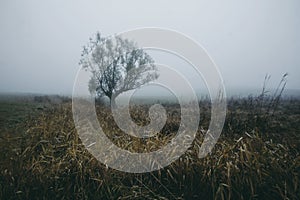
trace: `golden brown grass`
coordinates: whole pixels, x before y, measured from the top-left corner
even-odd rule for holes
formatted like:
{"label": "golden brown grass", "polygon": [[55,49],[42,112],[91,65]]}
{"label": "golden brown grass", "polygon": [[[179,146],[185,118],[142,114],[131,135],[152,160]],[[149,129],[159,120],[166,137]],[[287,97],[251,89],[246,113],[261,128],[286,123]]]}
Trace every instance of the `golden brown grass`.
{"label": "golden brown grass", "polygon": [[[17,137],[13,137],[8,129],[6,136],[1,138],[1,150],[4,154],[2,155],[0,171],[0,199],[198,199],[202,198],[207,199],[297,199],[300,195],[300,184],[299,180],[300,168],[300,152],[299,129],[285,120],[299,120],[299,101],[296,101],[293,114],[287,114],[286,107],[279,110],[279,114],[272,117],[273,122],[268,121],[269,131],[261,131],[259,125],[260,121],[254,124],[246,119],[252,119],[241,105],[236,112],[230,108],[224,132],[210,155],[202,159],[198,159],[198,152],[208,123],[202,120],[197,136],[191,148],[176,161],[166,168],[149,173],[139,174],[130,174],[111,169],[97,161],[83,146],[76,132],[72,117],[71,104],[67,103],[45,111],[38,117],[28,118],[26,124],[15,130],[23,133]],[[124,136],[112,122],[111,116],[107,108],[97,107],[98,114],[100,121],[106,121],[102,126],[105,132],[112,141],[119,146],[134,152],[152,151],[166,144],[173,137],[176,132],[180,118],[169,119],[164,131],[153,138],[145,141],[129,136]],[[135,107],[132,112],[133,117],[142,124],[147,122],[147,107]],[[208,110],[203,119],[208,120]],[[165,130],[169,130],[168,134],[164,134]],[[169,107],[171,113],[174,108]],[[283,120],[282,115],[286,116]]]}

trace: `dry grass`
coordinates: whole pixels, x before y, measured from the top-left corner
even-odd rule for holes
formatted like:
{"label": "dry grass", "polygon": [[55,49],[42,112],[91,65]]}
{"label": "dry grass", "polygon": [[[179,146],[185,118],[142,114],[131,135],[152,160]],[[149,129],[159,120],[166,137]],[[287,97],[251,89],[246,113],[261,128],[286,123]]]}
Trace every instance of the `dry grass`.
{"label": "dry grass", "polygon": [[[28,118],[25,124],[21,124],[13,130],[2,129],[1,146],[2,155],[0,169],[0,199],[201,199],[297,199],[300,195],[299,173],[300,175],[299,99],[280,104],[278,111],[262,120],[258,119],[262,114],[255,112],[249,112],[251,99],[247,99],[246,103],[242,100],[232,100],[229,104],[229,109],[223,134],[210,155],[202,159],[198,159],[198,151],[208,124],[209,116],[209,111],[207,103],[203,102],[204,107],[198,134],[191,148],[176,161],[166,168],[149,173],[139,174],[129,174],[111,169],[95,160],[82,144],[74,126],[70,103],[65,103],[59,106],[43,111],[39,117]],[[125,136],[112,122],[110,112],[105,107],[97,107],[99,119],[106,122],[102,126],[109,138],[119,146],[134,152],[152,151],[166,144],[171,139],[178,128],[180,117],[176,116],[169,119],[162,132],[155,137],[145,141],[129,136]],[[134,107],[131,114],[138,124],[146,124],[149,120],[147,114],[147,107]],[[176,107],[170,106],[168,111],[172,114],[178,114],[173,112]]]}

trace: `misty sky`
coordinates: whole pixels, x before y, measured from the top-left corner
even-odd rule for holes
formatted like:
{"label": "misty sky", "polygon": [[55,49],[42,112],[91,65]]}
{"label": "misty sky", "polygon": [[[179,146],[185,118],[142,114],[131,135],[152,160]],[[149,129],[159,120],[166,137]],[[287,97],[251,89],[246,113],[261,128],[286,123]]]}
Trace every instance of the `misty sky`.
{"label": "misty sky", "polygon": [[160,27],[176,30],[190,36],[204,47],[219,68],[224,80],[226,89],[235,88],[261,88],[265,74],[268,73],[272,76],[270,84],[274,88],[285,71],[289,73],[287,89],[300,89],[300,0],[241,0],[217,1],[213,0],[201,1],[160,1],[156,0],[148,1],[133,0],[121,1],[61,1],[57,0],[47,1],[30,0],[26,1],[1,0],[0,7],[0,92],[21,92],[44,93],[71,94],[74,80],[78,67],[82,47],[95,32],[100,31],[104,36],[140,27]]}

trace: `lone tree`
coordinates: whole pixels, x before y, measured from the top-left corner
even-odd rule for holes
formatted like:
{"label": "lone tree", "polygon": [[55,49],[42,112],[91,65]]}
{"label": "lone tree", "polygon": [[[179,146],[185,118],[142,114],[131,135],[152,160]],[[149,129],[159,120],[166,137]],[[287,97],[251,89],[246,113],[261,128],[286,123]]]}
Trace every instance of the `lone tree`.
{"label": "lone tree", "polygon": [[97,33],[95,38],[90,38],[88,45],[83,47],[80,63],[84,69],[89,70],[92,74],[89,84],[89,91],[96,94],[96,97],[101,97],[106,96],[110,99],[110,103],[114,103],[117,96],[126,91],[138,88],[143,85],[158,78],[157,69],[152,58],[142,49],[137,48],[137,45],[132,41],[124,39],[119,36],[114,36],[107,38],[101,37],[100,33]]}

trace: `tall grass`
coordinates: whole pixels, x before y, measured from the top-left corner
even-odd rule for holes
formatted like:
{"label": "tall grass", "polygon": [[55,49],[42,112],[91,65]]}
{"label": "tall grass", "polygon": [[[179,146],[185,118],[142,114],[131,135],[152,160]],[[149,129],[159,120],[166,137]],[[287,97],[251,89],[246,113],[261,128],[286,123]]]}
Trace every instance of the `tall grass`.
{"label": "tall grass", "polygon": [[[70,102],[44,111],[39,117],[28,118],[25,125],[21,125],[14,130],[22,133],[20,137],[9,136],[1,138],[1,147],[2,155],[0,169],[0,199],[297,199],[300,195],[300,157],[299,116],[300,100],[294,100],[279,101],[282,91],[278,90],[277,95],[268,96],[263,89],[261,96],[244,99],[233,99],[229,101],[229,113],[226,120],[226,125],[220,138],[210,155],[202,159],[198,158],[199,150],[209,122],[210,109],[202,109],[202,117],[196,138],[188,151],[172,164],[160,170],[149,173],[139,174],[130,174],[114,170],[97,161],[83,146],[74,126]],[[112,121],[112,116],[105,106],[101,105],[96,107],[99,119],[106,134],[115,144],[130,151],[137,152],[155,150],[168,143],[177,131],[180,121],[176,105],[166,105],[169,118],[162,132],[155,137],[146,141],[124,135]],[[147,124],[149,120],[147,106],[132,106],[131,114],[137,123]],[[199,104],[207,108],[210,103],[203,101]]]}

